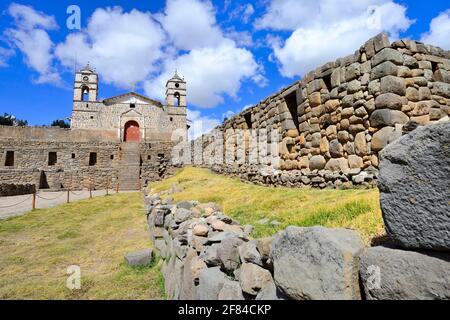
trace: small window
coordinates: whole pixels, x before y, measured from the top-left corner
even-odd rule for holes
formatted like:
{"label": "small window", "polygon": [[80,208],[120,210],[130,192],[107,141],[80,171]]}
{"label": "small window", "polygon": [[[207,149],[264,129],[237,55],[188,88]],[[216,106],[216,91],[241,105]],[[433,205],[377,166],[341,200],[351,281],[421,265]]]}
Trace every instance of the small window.
{"label": "small window", "polygon": [[173,117],[170,117],[170,122],[173,122]]}
{"label": "small window", "polygon": [[89,108],[89,104],[86,104],[86,108]]}
{"label": "small window", "polygon": [[114,160],[114,155],[111,155],[110,158],[112,160]]}
{"label": "small window", "polygon": [[74,159],[75,159],[76,155],[75,157],[75,153],[72,153],[71,158]]}
{"label": "small window", "polygon": [[135,104],[130,104],[130,108],[134,109],[135,108]]}
{"label": "small window", "polygon": [[163,158],[164,158],[164,154],[158,154],[158,157]]}
{"label": "small window", "polygon": [[151,155],[148,155],[147,158],[147,160],[151,160]]}
{"label": "small window", "polygon": [[6,154],[5,162],[5,166],[10,166],[10,167],[14,166],[14,151],[7,151]]}
{"label": "small window", "polygon": [[94,119],[94,116],[90,116],[90,119]]}
{"label": "small window", "polygon": [[55,152],[49,152],[48,159],[48,164],[49,166],[53,166],[57,164],[57,153]]}
{"label": "small window", "polygon": [[95,152],[91,152],[89,158],[89,166],[95,166],[97,163],[97,153]]}

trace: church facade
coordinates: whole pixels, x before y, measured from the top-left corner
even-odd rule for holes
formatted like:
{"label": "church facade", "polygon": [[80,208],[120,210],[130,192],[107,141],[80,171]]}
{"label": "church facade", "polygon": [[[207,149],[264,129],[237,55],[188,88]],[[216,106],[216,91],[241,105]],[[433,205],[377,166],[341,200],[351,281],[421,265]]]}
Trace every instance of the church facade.
{"label": "church facade", "polygon": [[76,73],[75,79],[73,111],[71,119],[71,127],[75,129],[116,130],[117,138],[123,141],[169,140],[174,130],[186,130],[186,83],[177,73],[166,83],[166,104],[162,103],[134,92],[131,92],[107,99],[98,102],[98,74],[88,65]]}
{"label": "church facade", "polygon": [[0,180],[5,184],[34,184],[39,189],[75,189],[92,188],[96,189],[117,188],[124,190],[137,190],[150,181],[159,180],[173,170],[171,162],[173,147],[179,140],[187,137],[188,123],[186,112],[186,82],[176,73],[166,84],[166,101],[162,103],[133,91],[106,99],[99,100],[99,75],[89,64],[75,73],[73,104],[70,130],[52,127],[0,127]]}

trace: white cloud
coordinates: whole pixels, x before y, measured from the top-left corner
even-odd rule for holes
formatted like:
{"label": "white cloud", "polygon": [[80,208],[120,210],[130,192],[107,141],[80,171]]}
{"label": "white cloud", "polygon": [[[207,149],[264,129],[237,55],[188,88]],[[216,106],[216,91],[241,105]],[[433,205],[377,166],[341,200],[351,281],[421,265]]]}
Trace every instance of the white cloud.
{"label": "white cloud", "polygon": [[233,28],[231,28],[226,31],[226,37],[234,41],[235,41],[238,46],[247,47],[253,46],[253,39],[251,33],[248,31],[237,31]]}
{"label": "white cloud", "polygon": [[31,7],[15,3],[12,3],[8,9],[8,13],[12,16],[16,23],[19,28],[28,30],[36,28],[40,28],[48,30],[52,30],[58,28],[55,18],[53,16],[49,16],[42,12],[37,11]]}
{"label": "white cloud", "polygon": [[395,3],[390,0],[349,0],[343,5],[339,1],[329,0],[309,0],[305,1],[285,0],[273,0],[264,16],[255,22],[255,27],[261,29],[288,30],[293,32],[284,42],[274,37],[269,44],[273,47],[274,56],[279,63],[281,74],[288,77],[300,76],[327,62],[354,52],[358,48],[369,38],[383,31],[388,32],[392,38],[397,37],[399,32],[408,29],[413,22],[406,17],[406,7]]}
{"label": "white cloud", "polygon": [[435,18],[431,21],[430,26],[429,32],[422,35],[421,41],[430,44],[435,45],[447,50],[450,50],[450,9],[441,13]]}
{"label": "white cloud", "polygon": [[124,13],[122,8],[116,6],[115,8],[97,9],[89,20],[86,30],[69,35],[64,42],[58,45],[56,49],[56,55],[63,65],[72,69],[76,59],[80,65],[90,61],[96,68],[105,82],[121,87],[130,87],[132,83],[139,82],[145,80],[149,73],[157,71],[156,62],[163,57],[163,47],[165,43],[165,36],[163,31],[151,14],[134,10]]}
{"label": "white cloud", "polygon": [[[227,37],[217,25],[212,4],[208,1],[191,0],[185,1],[169,0],[163,15],[159,15],[158,19],[173,40],[175,46],[190,51],[165,59],[162,72],[145,83],[144,88],[147,94],[163,99],[166,81],[171,78],[175,69],[179,70],[186,78],[188,88],[188,103],[204,108],[211,108],[223,103],[225,94],[236,99],[243,81],[250,80],[261,72],[261,68],[255,61],[252,53],[247,49],[238,47],[237,43]],[[196,19],[190,19],[186,26],[186,20],[180,17],[182,11],[178,6],[188,5],[195,14]]]}
{"label": "white cloud", "polygon": [[189,50],[218,45],[223,39],[220,28],[216,25],[216,21],[214,9],[210,1],[190,0],[168,0],[163,14],[157,15],[157,19],[161,22],[176,47],[183,50]]}
{"label": "white cloud", "polygon": [[230,110],[226,111],[226,112],[222,114],[222,118],[225,119],[229,119],[237,114],[235,113],[237,112],[231,111],[233,110]]}
{"label": "white cloud", "polygon": [[152,81],[148,81],[144,86],[146,93],[152,96],[159,95],[159,99],[164,92],[164,87],[167,79],[171,78],[175,69],[179,69],[185,77],[187,82],[188,98],[188,104],[191,103],[199,107],[208,108],[212,108],[223,102],[225,94],[237,99],[237,95],[243,81],[250,78],[256,74],[258,66],[250,52],[245,49],[237,48],[232,40],[225,40],[220,46],[193,50],[172,60],[166,62],[164,68],[165,71]]}
{"label": "white cloud", "polygon": [[243,13],[242,19],[244,23],[248,23],[248,22],[250,18],[254,13],[255,11],[253,6],[251,5],[253,4],[247,4]]}
{"label": "white cloud", "polygon": [[7,62],[10,57],[14,55],[14,50],[1,47],[0,48],[0,68],[8,66]]}
{"label": "white cloud", "polygon": [[39,77],[33,80],[37,83],[51,83],[57,85],[61,85],[61,79],[53,64],[53,56],[54,44],[50,38],[47,30],[53,30],[58,28],[57,24],[54,18],[43,13],[35,10],[31,7],[13,3],[8,7],[8,12],[14,20],[14,28],[10,28],[4,31],[6,36],[13,47],[17,48],[23,53],[25,62],[32,69],[39,73]]}
{"label": "white cloud", "polygon": [[190,140],[195,139],[206,133],[209,133],[213,129],[221,124],[221,120],[202,115],[200,111],[192,110],[187,108],[187,115],[188,119],[192,122],[191,127],[189,131],[189,136]]}
{"label": "white cloud", "polygon": [[230,20],[238,20],[243,23],[246,24],[248,23],[255,12],[255,10],[252,4],[248,3],[249,4],[237,5],[233,10],[229,10],[228,16],[229,15]]}

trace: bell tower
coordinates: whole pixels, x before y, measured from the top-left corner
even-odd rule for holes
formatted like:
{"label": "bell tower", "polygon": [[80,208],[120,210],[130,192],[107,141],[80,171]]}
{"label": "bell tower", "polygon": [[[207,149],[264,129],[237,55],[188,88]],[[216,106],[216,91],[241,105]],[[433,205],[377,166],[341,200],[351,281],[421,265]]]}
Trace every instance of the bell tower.
{"label": "bell tower", "polygon": [[173,77],[167,81],[166,86],[166,102],[167,106],[183,107],[187,107],[186,94],[186,83],[183,78],[181,78],[178,74],[176,70]]}
{"label": "bell tower", "polygon": [[88,64],[84,68],[76,72],[75,76],[74,95],[74,102],[93,102],[97,101],[98,93],[98,75],[94,69]]}

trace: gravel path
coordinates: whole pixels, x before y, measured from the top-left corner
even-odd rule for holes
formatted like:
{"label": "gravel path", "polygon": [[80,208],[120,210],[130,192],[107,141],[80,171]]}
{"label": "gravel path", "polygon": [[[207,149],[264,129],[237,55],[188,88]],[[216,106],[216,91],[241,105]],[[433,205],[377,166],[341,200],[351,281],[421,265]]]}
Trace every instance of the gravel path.
{"label": "gravel path", "polygon": [[[8,219],[9,218],[26,214],[32,210],[32,195],[23,195],[19,196],[0,197],[0,220]],[[41,191],[37,193],[36,200],[36,208],[41,209],[53,207],[63,204],[67,202],[67,191],[53,192],[43,192]],[[78,191],[70,192],[70,202],[81,200],[89,198],[90,195],[88,189],[83,191]],[[92,191],[93,197],[103,196],[106,195],[106,190]],[[110,189],[109,194],[115,194]]]}

